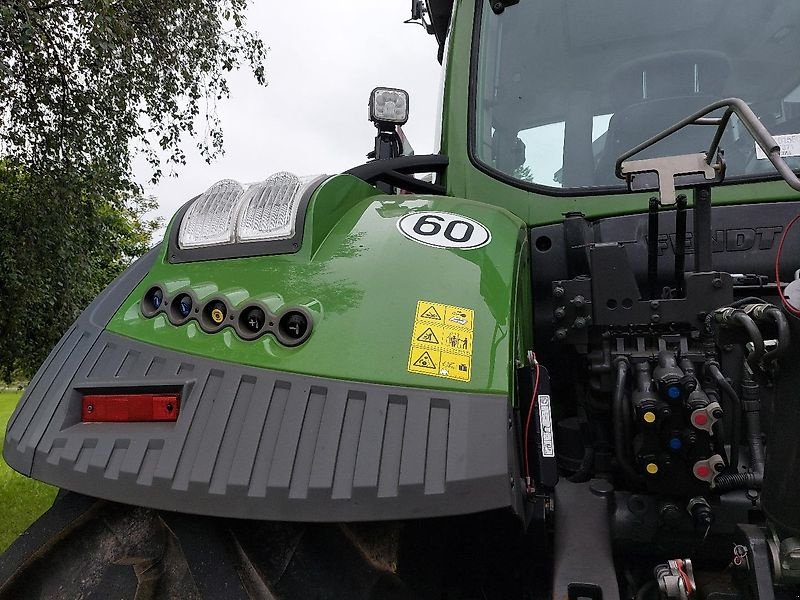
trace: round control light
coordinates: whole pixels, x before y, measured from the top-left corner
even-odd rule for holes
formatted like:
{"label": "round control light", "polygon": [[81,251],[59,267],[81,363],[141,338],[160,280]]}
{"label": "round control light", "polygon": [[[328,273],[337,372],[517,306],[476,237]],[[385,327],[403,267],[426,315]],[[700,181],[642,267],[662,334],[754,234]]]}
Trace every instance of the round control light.
{"label": "round control light", "polygon": [[193,302],[191,297],[187,294],[180,294],[176,299],[174,303],[178,314],[182,318],[187,318],[191,314],[193,306]]}
{"label": "round control light", "polygon": [[243,311],[241,319],[241,326],[244,331],[252,334],[256,334],[260,332],[264,326],[266,321],[266,316],[264,311],[258,307],[253,307]]}
{"label": "round control light", "polygon": [[308,337],[311,327],[311,323],[306,314],[298,310],[290,310],[281,317],[278,323],[278,340],[287,345],[296,345],[302,342]]}
{"label": "round control light", "polygon": [[656,417],[655,413],[651,411],[646,411],[643,416],[643,420],[648,424],[652,424],[656,422]]}
{"label": "round control light", "polygon": [[160,287],[156,286],[149,289],[145,295],[141,307],[143,314],[147,317],[152,317],[157,313],[164,303],[164,292]]}
{"label": "round control light", "polygon": [[659,468],[657,464],[651,462],[646,465],[646,470],[648,474],[653,475],[657,474],[659,470]]}
{"label": "round control light", "polygon": [[206,321],[208,327],[216,328],[224,324],[227,315],[227,308],[224,302],[217,300],[211,300],[205,307],[203,311],[204,318]]}
{"label": "round control light", "polygon": [[160,289],[156,289],[153,294],[151,298],[151,304],[153,308],[158,309],[162,305],[163,301],[163,294]]}

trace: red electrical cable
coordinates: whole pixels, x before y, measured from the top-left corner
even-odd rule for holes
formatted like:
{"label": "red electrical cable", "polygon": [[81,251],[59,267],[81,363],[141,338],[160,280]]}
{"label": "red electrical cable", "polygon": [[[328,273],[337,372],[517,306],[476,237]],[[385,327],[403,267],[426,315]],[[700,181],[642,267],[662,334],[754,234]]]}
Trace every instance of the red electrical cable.
{"label": "red electrical cable", "polygon": [[524,431],[524,467],[526,479],[527,490],[530,494],[533,490],[531,483],[531,477],[529,461],[529,431],[533,413],[537,403],[540,378],[540,366],[536,358],[535,353],[533,353],[533,362],[535,367],[535,371],[533,391]]}
{"label": "red electrical cable", "polygon": [[781,288],[780,269],[780,262],[783,250],[784,244],[789,232],[792,228],[800,219],[800,214],[794,217],[785,228],[781,236],[776,255],[775,266],[775,272],[777,291],[781,302],[786,311],[795,316],[800,317],[800,307],[795,307],[789,302]]}

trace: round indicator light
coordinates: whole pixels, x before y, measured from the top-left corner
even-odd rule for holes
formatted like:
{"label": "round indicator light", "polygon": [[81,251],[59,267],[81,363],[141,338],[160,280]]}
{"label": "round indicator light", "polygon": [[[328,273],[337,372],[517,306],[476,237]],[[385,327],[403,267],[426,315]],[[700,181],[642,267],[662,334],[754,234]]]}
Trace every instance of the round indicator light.
{"label": "round indicator light", "polygon": [[699,413],[694,416],[694,424],[699,427],[703,427],[703,426],[707,425],[709,420],[707,415],[704,413]]}
{"label": "round indicator light", "polygon": [[670,386],[667,391],[667,396],[668,394],[669,398],[674,400],[680,398],[681,394],[681,390],[680,387],[676,386]]}
{"label": "round indicator light", "polygon": [[263,310],[257,307],[254,307],[246,310],[241,318],[241,327],[246,331],[254,334],[259,332],[264,327],[266,319],[266,316]]}
{"label": "round indicator light", "polygon": [[180,316],[184,318],[188,317],[191,313],[193,305],[192,298],[186,294],[183,294],[176,299],[176,304],[177,310]]}
{"label": "round indicator light", "polygon": [[654,463],[648,463],[646,466],[646,470],[648,474],[653,475],[657,474],[659,470],[658,464]]}
{"label": "round indicator light", "polygon": [[671,438],[669,442],[669,446],[673,451],[677,451],[681,450],[683,444],[681,439],[677,438]]}
{"label": "round indicator light", "polygon": [[278,329],[283,342],[290,345],[294,343],[300,343],[308,334],[311,325],[307,316],[303,313],[299,311],[289,311],[280,318],[278,325]]}
{"label": "round indicator light", "polygon": [[161,288],[156,286],[149,289],[145,295],[141,307],[142,313],[147,317],[155,316],[164,303],[164,293]]}
{"label": "round indicator light", "polygon": [[643,419],[646,423],[651,424],[655,423],[656,419],[656,417],[655,413],[651,411],[646,411],[643,416]]}

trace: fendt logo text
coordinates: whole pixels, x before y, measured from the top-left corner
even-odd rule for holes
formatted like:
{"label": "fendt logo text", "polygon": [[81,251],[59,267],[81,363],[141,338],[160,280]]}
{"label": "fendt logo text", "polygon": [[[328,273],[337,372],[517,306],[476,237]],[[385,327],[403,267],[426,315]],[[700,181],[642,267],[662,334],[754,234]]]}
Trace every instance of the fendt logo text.
{"label": "fendt logo text", "polygon": [[[750,228],[722,229],[714,231],[712,235],[712,244],[713,252],[718,253],[724,252],[765,251],[770,250],[777,245],[783,230],[783,226],[764,226],[766,227]],[[663,255],[668,251],[674,253],[676,246],[676,233],[660,234],[658,240],[659,255]],[[692,254],[694,250],[693,245],[693,236],[692,232],[687,232],[686,241],[686,254]]]}

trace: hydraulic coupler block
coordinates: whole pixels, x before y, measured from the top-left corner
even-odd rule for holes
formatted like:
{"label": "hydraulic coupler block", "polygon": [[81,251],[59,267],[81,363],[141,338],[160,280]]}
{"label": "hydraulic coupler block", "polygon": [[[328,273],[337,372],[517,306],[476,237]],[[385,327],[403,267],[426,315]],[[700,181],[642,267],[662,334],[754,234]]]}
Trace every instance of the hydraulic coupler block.
{"label": "hydraulic coupler block", "polygon": [[672,412],[669,406],[661,400],[653,388],[650,366],[647,362],[642,362],[635,365],[635,388],[631,400],[636,416],[637,423],[641,426],[647,428],[657,427],[659,423],[671,416]]}
{"label": "hydraulic coupler block", "polygon": [[662,397],[671,402],[679,401],[684,395],[684,384],[685,374],[678,364],[675,353],[667,351],[663,351],[659,353],[657,365],[653,371],[653,379],[655,380],[657,388]]}
{"label": "hydraulic coupler block", "polygon": [[696,388],[687,398],[685,404],[686,408],[690,413],[690,421],[693,427],[700,430],[705,431],[710,435],[714,435],[713,427],[724,415],[723,411],[719,403],[711,400],[707,394],[702,389]]}

